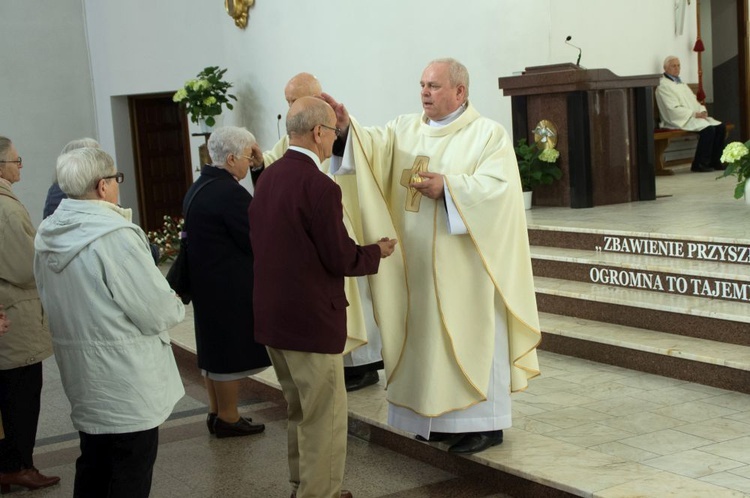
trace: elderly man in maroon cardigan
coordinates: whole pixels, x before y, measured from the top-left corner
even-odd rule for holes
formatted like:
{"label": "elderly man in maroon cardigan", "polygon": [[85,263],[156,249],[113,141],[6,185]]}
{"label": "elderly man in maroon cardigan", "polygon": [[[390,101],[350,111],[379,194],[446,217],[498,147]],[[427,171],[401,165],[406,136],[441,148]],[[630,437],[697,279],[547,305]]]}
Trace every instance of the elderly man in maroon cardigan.
{"label": "elderly man in maroon cardigan", "polygon": [[288,456],[293,497],[352,497],[351,492],[341,489],[345,464],[347,432],[347,403],[344,380],[342,354],[346,338],[346,301],[343,277],[372,274],[378,272],[379,260],[393,253],[396,239],[383,238],[372,245],[360,246],[350,239],[343,223],[343,212],[340,188],[319,169],[320,162],[331,156],[332,146],[338,134],[334,110],[321,99],[306,97],[296,101],[289,110],[286,123],[291,145],[285,155],[260,177],[249,211],[255,275],[254,298],[256,341],[266,345],[288,405]]}

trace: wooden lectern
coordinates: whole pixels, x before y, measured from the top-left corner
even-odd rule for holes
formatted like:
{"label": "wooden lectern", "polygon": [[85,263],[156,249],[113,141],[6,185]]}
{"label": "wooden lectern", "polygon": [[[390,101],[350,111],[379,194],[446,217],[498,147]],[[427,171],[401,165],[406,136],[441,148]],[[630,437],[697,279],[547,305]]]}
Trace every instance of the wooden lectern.
{"label": "wooden lectern", "polygon": [[534,143],[534,131],[542,120],[554,123],[557,130],[557,148],[561,154],[558,163],[563,172],[562,180],[534,191],[534,204],[542,206],[566,206],[577,208],[655,199],[654,150],[653,132],[654,128],[654,87],[658,85],[660,74],[620,77],[606,69],[584,69],[570,63],[553,65],[528,67],[522,75],[499,78],[499,86],[505,96],[512,98],[513,141],[526,137],[529,143]]}

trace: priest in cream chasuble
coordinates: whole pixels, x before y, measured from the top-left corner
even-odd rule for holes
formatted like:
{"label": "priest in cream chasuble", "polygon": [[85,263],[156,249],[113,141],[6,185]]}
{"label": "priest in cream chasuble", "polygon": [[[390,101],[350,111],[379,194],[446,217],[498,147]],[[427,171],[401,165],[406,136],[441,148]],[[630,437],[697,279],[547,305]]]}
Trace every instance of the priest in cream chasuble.
{"label": "priest in cream chasuble", "polygon": [[[368,241],[385,233],[400,240],[390,264],[382,266],[378,274],[369,277],[375,315],[381,330],[389,407],[389,424],[428,438],[431,432],[460,433],[495,431],[510,427],[510,392],[526,389],[528,379],[540,374],[535,350],[541,338],[536,305],[522,192],[511,138],[500,124],[481,116],[467,100],[457,103],[450,113],[434,120],[428,115],[432,101],[423,88],[423,115],[402,115],[382,128],[365,128],[351,118],[343,157],[331,159],[333,174],[356,173],[357,195],[345,191],[344,201],[355,231]],[[435,199],[422,195],[416,187],[431,172],[442,176],[444,193]]]}

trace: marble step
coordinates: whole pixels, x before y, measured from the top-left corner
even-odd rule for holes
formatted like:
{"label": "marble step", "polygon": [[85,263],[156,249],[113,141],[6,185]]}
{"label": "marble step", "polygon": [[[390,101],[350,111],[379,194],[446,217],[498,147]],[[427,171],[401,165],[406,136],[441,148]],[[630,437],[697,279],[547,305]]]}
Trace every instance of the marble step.
{"label": "marble step", "polygon": [[543,313],[539,313],[542,329],[545,333],[614,346],[627,349],[674,357],[697,362],[728,367],[740,370],[750,371],[750,347],[728,344],[720,342],[612,324],[578,318]]}
{"label": "marble step", "polygon": [[657,293],[651,291],[535,276],[536,297],[539,311],[549,313],[621,325],[732,344],[750,346],[750,305],[745,303],[665,293]]}
{"label": "marble step", "polygon": [[626,326],[540,312],[540,320],[543,338],[540,348],[548,351],[598,362],[740,392],[750,393],[750,346],[743,346]]}
{"label": "marble step", "polygon": [[556,247],[542,246],[530,246],[532,259],[534,259],[603,266],[617,266],[623,268],[641,269],[655,272],[670,273],[680,273],[684,275],[703,277],[712,277],[720,279],[729,279],[750,282],[750,266],[727,263],[655,256],[650,256]]}
{"label": "marble step", "polygon": [[529,225],[528,231],[530,244],[534,246],[542,246],[605,252],[615,254],[628,254],[648,256],[660,256],[668,258],[720,262],[741,266],[750,265],[750,240],[741,238],[702,237],[678,234],[624,231],[542,226]]}
{"label": "marble step", "polygon": [[652,256],[647,256],[555,247],[532,246],[531,251],[534,274],[538,276],[644,289],[654,291],[750,303],[750,265],[741,265],[709,261]]}

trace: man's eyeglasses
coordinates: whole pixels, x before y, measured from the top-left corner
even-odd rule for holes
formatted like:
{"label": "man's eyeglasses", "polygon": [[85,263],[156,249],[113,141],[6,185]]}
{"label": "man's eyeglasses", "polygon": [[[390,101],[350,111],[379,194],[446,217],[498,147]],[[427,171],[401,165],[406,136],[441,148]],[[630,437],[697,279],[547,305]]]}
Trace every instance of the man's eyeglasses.
{"label": "man's eyeglasses", "polygon": [[[335,135],[338,137],[340,136],[342,132],[340,131],[342,130],[337,127],[334,127],[328,126],[324,124],[320,124],[318,125],[322,127],[334,131]],[[310,130],[312,131],[315,129],[314,128]]]}
{"label": "man's eyeglasses", "polygon": [[124,179],[124,174],[123,172],[119,172],[113,175],[102,177],[103,180],[110,179],[115,179],[116,183],[120,184],[123,183]]}
{"label": "man's eyeglasses", "polygon": [[20,155],[17,160],[0,160],[0,163],[11,163],[22,164],[22,159]]}

